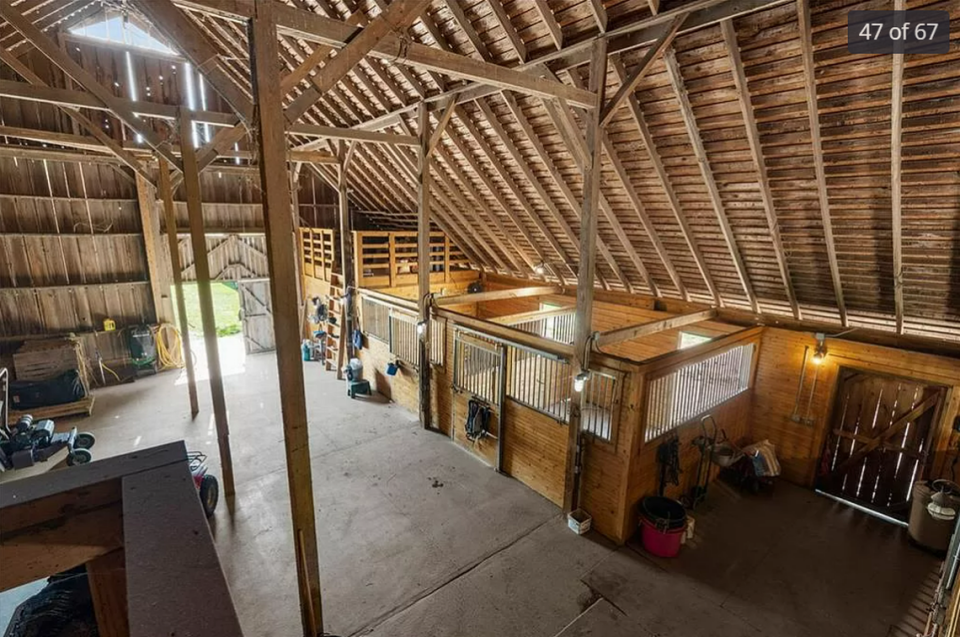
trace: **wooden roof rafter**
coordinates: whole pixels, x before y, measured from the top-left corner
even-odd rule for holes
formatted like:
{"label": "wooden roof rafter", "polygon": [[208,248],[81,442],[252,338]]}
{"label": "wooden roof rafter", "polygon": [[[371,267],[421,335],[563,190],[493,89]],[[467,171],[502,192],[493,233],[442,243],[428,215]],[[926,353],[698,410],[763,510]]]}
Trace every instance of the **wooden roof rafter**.
{"label": "wooden roof rafter", "polygon": [[[639,103],[634,95],[628,95],[627,100],[628,109],[633,122],[641,136],[642,140],[653,165],[661,188],[666,196],[672,213],[680,229],[685,242],[693,258],[709,292],[718,306],[723,307],[724,303],[715,284],[683,212],[676,193],[657,150],[657,146],[649,130]],[[621,60],[618,56],[612,59],[614,70],[621,82],[628,76]]]}
{"label": "wooden roof rafter", "polygon": [[663,55],[669,78],[680,106],[680,111],[713,207],[723,237],[734,264],[738,277],[753,311],[760,312],[756,295],[727,216],[715,179],[683,78],[672,47],[667,47]]}
{"label": "wooden roof rafter", "polygon": [[759,131],[751,102],[750,91],[744,71],[736,30],[731,18],[720,23],[731,64],[731,70],[736,88],[752,157],[758,173],[758,179],[763,207],[784,288],[794,316],[798,320],[803,318],[796,296],[779,229],[768,175],[761,145]]}
{"label": "wooden roof rafter", "polygon": [[[453,159],[445,147],[441,144],[438,148],[439,151],[435,159],[443,161],[443,165],[447,166],[447,171],[440,171],[440,178],[452,192],[460,196],[464,203],[467,203],[466,196],[470,197],[474,204],[468,207],[477,211],[480,219],[491,221],[499,233],[520,257],[530,271],[534,271],[538,260],[530,255],[529,251],[525,246],[521,246],[517,240],[514,233],[508,230],[499,216],[489,207],[471,182],[464,175],[460,167]],[[512,254],[503,245],[502,249],[512,261]],[[462,187],[461,191],[451,179],[455,179]],[[487,227],[485,222],[482,227]]]}
{"label": "wooden roof rafter", "polygon": [[797,8],[805,83],[805,95],[807,103],[809,123],[820,211],[831,277],[833,283],[837,307],[841,323],[845,328],[849,324],[844,298],[834,238],[823,153],[816,84],[816,71],[813,48],[811,16],[809,0],[797,0]]}
{"label": "wooden roof rafter", "polygon": [[[903,112],[905,54],[894,54],[892,61],[891,122],[891,204],[893,258],[894,294],[896,331],[899,335],[904,332],[903,245]],[[895,11],[906,11],[906,0],[895,0]]]}
{"label": "wooden roof rafter", "polygon": [[568,264],[575,262],[571,254],[559,241],[556,235],[546,224],[513,177],[506,169],[485,137],[470,117],[462,107],[458,107],[456,115],[458,120],[473,139],[481,156],[486,159],[490,166],[519,204],[534,225],[555,251],[560,262]]}

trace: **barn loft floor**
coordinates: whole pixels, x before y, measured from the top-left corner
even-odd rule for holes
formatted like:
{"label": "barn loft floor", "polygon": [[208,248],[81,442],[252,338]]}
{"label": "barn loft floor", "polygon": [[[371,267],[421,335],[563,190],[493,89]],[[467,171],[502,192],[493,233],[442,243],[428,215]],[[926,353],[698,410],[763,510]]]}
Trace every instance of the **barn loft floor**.
{"label": "barn loft floor", "polygon": [[[640,636],[731,637],[740,635],[902,637],[892,626],[909,626],[910,614],[922,615],[915,598],[937,565],[936,560],[908,546],[900,529],[784,483],[772,498],[744,498],[719,486],[711,488],[708,502],[697,513],[697,538],[676,561],[651,560],[635,547],[614,548],[601,539],[578,537],[566,530],[556,507],[516,481],[499,476],[442,437],[421,431],[412,415],[393,404],[349,400],[334,376],[311,364],[306,375],[326,629],[337,635],[368,633],[378,637],[437,636]],[[244,373],[225,377],[238,490],[235,516],[221,503],[212,528],[246,636],[289,636],[300,632],[288,501],[273,354],[246,357]],[[97,458],[184,438],[190,447],[208,452],[217,471],[215,436],[206,388],[201,384],[201,414],[195,423],[188,419],[185,385],[174,385],[175,374],[162,375],[98,392],[95,415],[81,424],[98,435]]]}

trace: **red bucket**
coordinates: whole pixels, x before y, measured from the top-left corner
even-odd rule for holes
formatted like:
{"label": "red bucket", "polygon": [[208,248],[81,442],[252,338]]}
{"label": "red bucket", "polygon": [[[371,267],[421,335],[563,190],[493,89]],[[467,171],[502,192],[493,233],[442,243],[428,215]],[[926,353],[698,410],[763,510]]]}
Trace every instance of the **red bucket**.
{"label": "red bucket", "polygon": [[654,523],[645,518],[641,518],[641,537],[643,547],[652,554],[661,557],[675,557],[680,551],[682,537],[685,531],[685,526],[677,529],[662,530]]}
{"label": "red bucket", "polygon": [[641,538],[644,548],[652,554],[661,557],[675,557],[679,552],[686,526],[686,513],[684,507],[677,501],[659,496],[651,496],[644,499],[641,503]]}

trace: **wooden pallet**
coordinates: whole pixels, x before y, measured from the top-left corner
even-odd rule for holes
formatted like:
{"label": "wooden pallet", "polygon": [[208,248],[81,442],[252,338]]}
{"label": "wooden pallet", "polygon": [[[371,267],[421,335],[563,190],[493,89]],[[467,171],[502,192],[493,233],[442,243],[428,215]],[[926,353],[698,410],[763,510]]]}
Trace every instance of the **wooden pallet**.
{"label": "wooden pallet", "polygon": [[56,405],[20,411],[11,410],[8,415],[8,425],[14,424],[18,419],[24,415],[29,414],[33,416],[35,420],[48,419],[53,419],[76,415],[91,416],[95,400],[95,396],[89,395],[87,397],[78,401]]}

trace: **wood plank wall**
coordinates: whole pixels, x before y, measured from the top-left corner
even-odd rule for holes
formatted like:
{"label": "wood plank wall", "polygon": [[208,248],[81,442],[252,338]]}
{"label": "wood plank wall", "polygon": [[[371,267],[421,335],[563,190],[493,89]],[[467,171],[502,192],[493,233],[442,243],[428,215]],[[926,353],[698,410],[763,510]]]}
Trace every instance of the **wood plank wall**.
{"label": "wood plank wall", "polygon": [[960,407],[960,360],[833,339],[827,341],[828,355],[820,370],[810,412],[814,422],[810,425],[791,421],[800,374],[804,346],[810,346],[805,380],[801,397],[800,414],[804,417],[816,367],[810,361],[816,341],[813,334],[768,328],[764,331],[757,373],[757,387],[749,413],[750,427],[755,439],[769,439],[776,444],[785,478],[805,486],[812,486],[829,421],[838,371],[842,365],[876,372],[910,377],[948,386],[947,407],[943,412],[935,437],[933,477],[950,477],[949,465],[956,456],[957,436],[951,436],[950,429]]}
{"label": "wood plank wall", "polygon": [[[1,157],[0,162],[0,338],[101,330],[104,318],[112,318],[120,327],[157,321],[150,290],[135,183],[128,168],[94,162],[71,162]],[[255,171],[237,172],[232,164],[207,170],[201,176],[205,228],[211,233],[228,233],[234,238],[208,237],[213,275],[225,279],[266,277],[263,231],[259,178]],[[201,95],[197,72],[186,74],[182,58],[132,49],[129,56],[133,70],[128,74],[126,53],[118,48],[70,38],[66,51],[119,96],[141,101],[177,105],[185,103],[187,77],[193,78],[195,95]],[[0,121],[9,126],[76,134],[80,132],[69,118],[52,105],[11,99],[0,101]],[[301,214],[311,222],[323,217],[325,207],[336,203],[336,193],[311,171],[300,172]],[[34,49],[23,54],[22,61],[51,87],[74,88],[73,83]],[[89,114],[119,143],[132,143],[121,123],[107,112]],[[171,280],[167,241],[162,240],[157,250],[164,290]],[[232,112],[215,91],[206,88],[207,109]],[[158,120],[144,120],[163,138],[170,133],[168,125]],[[185,265],[194,262],[188,241],[181,241],[181,259]],[[8,65],[0,65],[0,79],[20,80]],[[178,227],[187,227],[185,205],[177,203]],[[182,202],[184,196],[182,186],[173,196]],[[24,147],[43,148],[42,144],[23,142]],[[4,139],[11,146],[22,142],[11,137]],[[188,268],[185,279],[193,279],[192,269]],[[137,86],[128,86],[131,73]]]}

